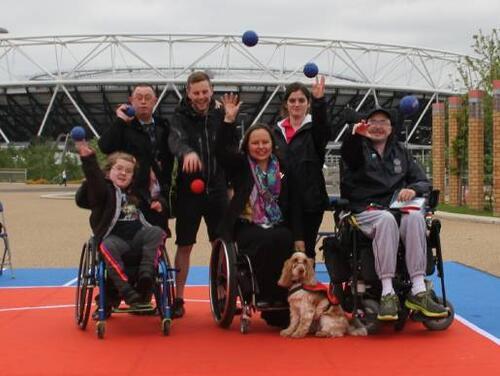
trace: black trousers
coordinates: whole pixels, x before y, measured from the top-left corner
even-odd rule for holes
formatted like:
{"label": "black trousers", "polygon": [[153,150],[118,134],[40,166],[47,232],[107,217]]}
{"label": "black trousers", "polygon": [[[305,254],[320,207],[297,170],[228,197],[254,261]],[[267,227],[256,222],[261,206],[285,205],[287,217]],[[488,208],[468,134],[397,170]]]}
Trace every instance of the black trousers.
{"label": "black trousers", "polygon": [[323,212],[311,213],[305,212],[302,214],[303,226],[303,233],[305,245],[306,253],[307,257],[315,259],[316,251],[315,251],[317,235],[323,218]]}
{"label": "black trousers", "polygon": [[287,297],[287,290],[277,285],[285,260],[291,256],[293,249],[293,237],[291,232],[287,227],[280,225],[266,229],[251,223],[240,222],[236,225],[235,232],[235,240],[238,245],[239,251],[249,256],[255,273],[259,291],[258,299],[268,301],[286,301]]}

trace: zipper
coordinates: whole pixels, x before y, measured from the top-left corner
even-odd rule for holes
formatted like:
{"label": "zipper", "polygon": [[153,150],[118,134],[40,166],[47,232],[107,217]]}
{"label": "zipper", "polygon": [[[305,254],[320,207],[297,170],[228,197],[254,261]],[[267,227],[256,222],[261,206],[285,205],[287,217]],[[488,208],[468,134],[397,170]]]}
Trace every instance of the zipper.
{"label": "zipper", "polygon": [[208,113],[205,118],[205,121],[204,128],[206,140],[207,150],[207,164],[206,162],[207,168],[207,181],[205,185],[205,189],[208,193],[208,188],[211,174],[211,170],[210,161],[211,161],[210,154],[210,140],[208,132]]}

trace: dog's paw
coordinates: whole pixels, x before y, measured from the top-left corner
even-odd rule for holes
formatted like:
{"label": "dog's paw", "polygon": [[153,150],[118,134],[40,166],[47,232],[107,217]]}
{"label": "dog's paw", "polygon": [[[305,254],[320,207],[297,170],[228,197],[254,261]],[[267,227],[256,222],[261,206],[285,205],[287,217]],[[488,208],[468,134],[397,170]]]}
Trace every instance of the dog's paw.
{"label": "dog's paw", "polygon": [[331,337],[331,334],[329,332],[323,331],[317,331],[316,333],[315,331],[315,336],[318,337],[324,338]]}
{"label": "dog's paw", "polygon": [[304,338],[305,337],[307,333],[297,332],[294,333],[289,336],[292,338],[296,338],[296,339],[300,338]]}
{"label": "dog's paw", "polygon": [[290,337],[292,333],[288,329],[284,329],[280,331],[280,336],[285,337]]}

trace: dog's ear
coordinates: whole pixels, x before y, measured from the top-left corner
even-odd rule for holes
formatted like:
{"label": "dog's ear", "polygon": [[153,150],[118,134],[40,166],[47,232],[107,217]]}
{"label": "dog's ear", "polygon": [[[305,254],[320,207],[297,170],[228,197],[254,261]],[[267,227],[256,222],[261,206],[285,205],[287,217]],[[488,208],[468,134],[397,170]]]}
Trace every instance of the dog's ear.
{"label": "dog's ear", "polygon": [[314,260],[311,258],[307,258],[306,261],[306,271],[304,280],[304,284],[311,285],[315,285],[316,283],[315,273],[314,268]]}
{"label": "dog's ear", "polygon": [[278,285],[283,287],[288,288],[292,285],[292,261],[290,257],[289,259],[285,261],[280,278],[277,283]]}

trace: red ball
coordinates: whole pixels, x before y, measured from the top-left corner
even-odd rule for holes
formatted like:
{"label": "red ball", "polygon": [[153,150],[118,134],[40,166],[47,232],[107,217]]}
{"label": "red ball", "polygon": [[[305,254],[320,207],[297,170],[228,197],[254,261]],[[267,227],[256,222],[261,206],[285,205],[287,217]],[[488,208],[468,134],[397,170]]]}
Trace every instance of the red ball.
{"label": "red ball", "polygon": [[191,182],[190,187],[191,191],[196,194],[201,194],[205,189],[205,184],[203,180],[201,179],[195,179]]}

